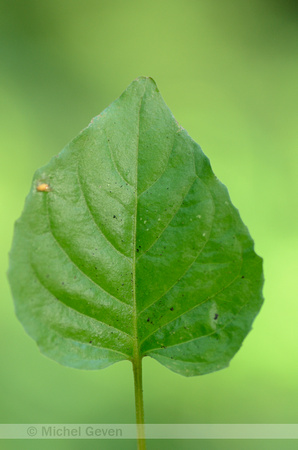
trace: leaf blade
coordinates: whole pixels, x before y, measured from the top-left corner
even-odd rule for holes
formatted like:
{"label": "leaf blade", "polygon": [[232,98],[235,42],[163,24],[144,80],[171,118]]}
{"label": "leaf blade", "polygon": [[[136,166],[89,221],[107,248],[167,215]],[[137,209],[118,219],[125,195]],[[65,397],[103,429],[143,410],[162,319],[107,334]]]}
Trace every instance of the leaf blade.
{"label": "leaf blade", "polygon": [[[209,161],[200,148],[177,123],[162,98],[153,80],[143,77],[134,81],[120,97],[98,116],[56,157],[46,166],[37,171],[22,215],[16,227],[10,259],[9,275],[18,317],[44,353],[61,363],[74,367],[96,369],[124,359],[130,360],[149,355],[170,369],[187,376],[202,374],[225,367],[239,348],[261,306],[263,280],[261,259],[254,252],[252,240],[236,209],[232,205],[227,190],[214,176]],[[41,183],[48,184],[49,190],[40,191],[36,188]]]}

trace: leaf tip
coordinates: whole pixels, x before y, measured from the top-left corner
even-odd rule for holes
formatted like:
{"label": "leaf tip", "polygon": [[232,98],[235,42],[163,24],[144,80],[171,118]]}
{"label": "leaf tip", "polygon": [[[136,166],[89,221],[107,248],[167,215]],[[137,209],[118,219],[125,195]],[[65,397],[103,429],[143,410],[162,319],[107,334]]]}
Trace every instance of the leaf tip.
{"label": "leaf tip", "polygon": [[159,91],[159,90],[155,81],[152,77],[148,76],[142,76],[138,77],[133,81],[138,82],[148,83],[155,88],[158,93]]}

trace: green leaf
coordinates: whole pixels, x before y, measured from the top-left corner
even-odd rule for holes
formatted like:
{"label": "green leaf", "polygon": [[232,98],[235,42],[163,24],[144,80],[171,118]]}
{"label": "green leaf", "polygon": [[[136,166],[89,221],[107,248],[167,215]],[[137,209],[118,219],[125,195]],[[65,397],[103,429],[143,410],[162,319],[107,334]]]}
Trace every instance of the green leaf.
{"label": "green leaf", "polygon": [[262,304],[262,259],[255,254],[253,242],[237,211],[231,202],[226,188],[213,174],[209,161],[200,148],[175,120],[151,78],[142,77],[134,81],[120,97],[98,116],[56,157],[36,172],[21,218],[17,221],[10,258],[9,280],[11,284],[17,316],[44,354],[65,365],[85,369],[100,369],[118,361],[151,356],[170,369],[186,376],[199,375],[225,368],[238,350]]}

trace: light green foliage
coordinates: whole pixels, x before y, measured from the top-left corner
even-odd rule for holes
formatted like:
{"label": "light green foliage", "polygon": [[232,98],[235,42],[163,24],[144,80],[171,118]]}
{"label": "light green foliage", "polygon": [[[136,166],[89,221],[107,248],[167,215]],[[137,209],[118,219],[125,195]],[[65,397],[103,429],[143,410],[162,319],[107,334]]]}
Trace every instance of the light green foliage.
{"label": "light green foliage", "polygon": [[[213,174],[209,161],[200,148],[175,120],[162,98],[153,80],[149,78],[139,78],[133,82],[121,96],[96,118],[50,163],[36,172],[21,218],[17,221],[11,254],[9,276],[18,317],[27,331],[37,342],[42,352],[62,364],[83,369],[100,369],[118,361],[145,356],[151,356],[173,371],[188,376],[204,374],[226,367],[239,348],[262,304],[262,260],[254,252],[252,239],[231,202],[226,188]],[[44,183],[48,188],[37,188]]]}

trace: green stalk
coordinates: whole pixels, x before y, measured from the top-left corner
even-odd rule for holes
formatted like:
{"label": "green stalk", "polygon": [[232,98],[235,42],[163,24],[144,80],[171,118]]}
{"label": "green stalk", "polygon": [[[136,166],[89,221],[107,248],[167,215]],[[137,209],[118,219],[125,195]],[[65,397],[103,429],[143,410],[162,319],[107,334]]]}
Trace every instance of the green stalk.
{"label": "green stalk", "polygon": [[134,385],[135,391],[135,402],[136,414],[137,434],[138,450],[146,450],[145,432],[144,425],[144,408],[143,399],[142,376],[142,360],[139,356],[133,360]]}

